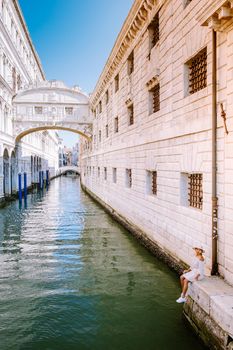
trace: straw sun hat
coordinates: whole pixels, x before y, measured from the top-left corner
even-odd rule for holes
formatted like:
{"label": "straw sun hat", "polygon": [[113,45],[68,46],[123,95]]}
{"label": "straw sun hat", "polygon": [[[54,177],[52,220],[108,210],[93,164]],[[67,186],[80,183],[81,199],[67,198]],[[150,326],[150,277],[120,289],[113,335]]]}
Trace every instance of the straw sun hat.
{"label": "straw sun hat", "polygon": [[205,252],[202,246],[203,245],[197,244],[195,244],[192,249],[198,249],[202,251],[203,254]]}

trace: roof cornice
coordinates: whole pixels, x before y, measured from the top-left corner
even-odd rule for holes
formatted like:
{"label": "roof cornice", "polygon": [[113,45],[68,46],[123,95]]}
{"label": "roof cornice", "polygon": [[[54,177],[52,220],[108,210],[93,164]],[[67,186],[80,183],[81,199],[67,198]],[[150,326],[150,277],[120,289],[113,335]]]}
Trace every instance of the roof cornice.
{"label": "roof cornice", "polygon": [[148,17],[149,12],[152,10],[156,3],[161,4],[163,0],[135,0],[135,1],[127,17],[117,38],[108,59],[102,72],[100,76],[93,92],[90,99],[91,103],[95,105],[106,86],[106,85],[115,73],[125,53],[130,46],[137,35],[138,31],[143,27]]}

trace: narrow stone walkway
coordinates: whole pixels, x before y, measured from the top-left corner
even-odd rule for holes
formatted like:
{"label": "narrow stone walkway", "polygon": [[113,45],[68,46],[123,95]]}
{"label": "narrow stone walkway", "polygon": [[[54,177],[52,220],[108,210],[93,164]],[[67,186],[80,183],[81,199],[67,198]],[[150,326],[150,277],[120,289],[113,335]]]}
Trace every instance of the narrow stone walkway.
{"label": "narrow stone walkway", "polygon": [[[193,323],[197,324],[196,330],[202,338],[205,338],[206,330],[211,330],[211,333],[216,340],[216,344],[221,346],[222,349],[233,349],[233,287],[228,284],[222,279],[218,277],[206,277],[204,280],[197,282],[191,284],[189,290],[189,297],[187,302],[184,307],[185,316]],[[207,337],[204,341],[209,342]],[[221,343],[219,345],[219,339],[221,339]]]}

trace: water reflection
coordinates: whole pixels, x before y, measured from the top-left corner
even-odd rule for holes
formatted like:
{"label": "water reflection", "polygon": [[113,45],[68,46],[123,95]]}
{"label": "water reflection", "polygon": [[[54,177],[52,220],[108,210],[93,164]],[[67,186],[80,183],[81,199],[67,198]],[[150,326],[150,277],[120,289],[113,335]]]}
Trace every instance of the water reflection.
{"label": "water reflection", "polygon": [[181,316],[181,309],[175,302],[179,287],[176,275],[169,271],[166,266],[157,261],[95,203],[87,195],[81,191],[77,179],[61,178],[52,182],[48,191],[28,195],[27,206],[19,209],[17,201],[0,211],[0,265],[1,269],[0,290],[0,310],[1,314],[0,333],[1,350],[39,350],[44,349],[57,350],[72,349],[109,350],[170,349],[175,345],[180,349],[203,349],[201,345],[190,331],[185,328]]}

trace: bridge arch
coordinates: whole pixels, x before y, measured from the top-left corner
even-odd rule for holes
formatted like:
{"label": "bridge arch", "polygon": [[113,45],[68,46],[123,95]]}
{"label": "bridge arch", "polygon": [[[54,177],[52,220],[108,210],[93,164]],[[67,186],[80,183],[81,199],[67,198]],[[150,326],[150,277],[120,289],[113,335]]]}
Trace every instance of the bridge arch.
{"label": "bridge arch", "polygon": [[80,168],[78,166],[74,166],[70,165],[72,166],[64,166],[59,168],[57,172],[58,177],[59,175],[63,175],[63,174],[71,172],[80,175]]}
{"label": "bridge arch", "polygon": [[33,128],[26,129],[17,135],[15,135],[15,142],[17,143],[25,136],[32,133],[40,131],[49,130],[60,130],[69,131],[77,134],[82,136],[88,140],[91,140],[91,136],[85,134],[85,130],[83,131],[63,126],[51,125],[44,125],[46,126],[41,126]]}

